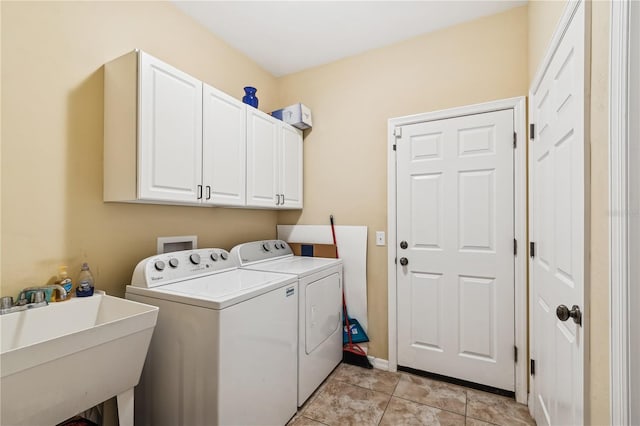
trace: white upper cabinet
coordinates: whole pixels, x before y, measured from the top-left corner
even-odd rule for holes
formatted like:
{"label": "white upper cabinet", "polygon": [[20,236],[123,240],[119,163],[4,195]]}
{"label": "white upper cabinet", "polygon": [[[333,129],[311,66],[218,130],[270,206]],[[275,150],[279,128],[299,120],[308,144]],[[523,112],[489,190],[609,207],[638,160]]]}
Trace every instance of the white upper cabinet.
{"label": "white upper cabinet", "polygon": [[139,198],[146,200],[158,200],[195,202],[199,196],[199,189],[202,173],[202,83],[189,75],[140,51],[139,58],[139,134],[138,159],[139,175],[138,188]]}
{"label": "white upper cabinet", "polygon": [[276,119],[252,107],[247,107],[247,205],[254,207],[267,207],[274,208],[277,204],[278,183],[279,177],[277,172],[278,156],[278,144],[279,124]]}
{"label": "white upper cabinet", "polygon": [[280,183],[281,203],[280,208],[291,209],[301,209],[303,206],[303,141],[301,131],[283,123],[281,127],[282,131],[280,139],[280,164],[278,168],[280,173]]}
{"label": "white upper cabinet", "polygon": [[270,208],[302,208],[302,133],[291,126],[241,102],[234,98],[141,51],[134,51],[105,64],[104,185],[104,201]]}
{"label": "white upper cabinet", "polygon": [[246,105],[232,97],[204,83],[203,94],[203,148],[202,152],[204,196],[203,203],[221,206],[245,206],[246,180]]}
{"label": "white upper cabinet", "polygon": [[247,107],[247,206],[254,207],[263,207],[283,209],[302,209],[302,133],[293,127],[254,108]]}
{"label": "white upper cabinet", "polygon": [[105,65],[105,86],[104,201],[127,201],[183,203],[197,203],[202,170],[202,82],[144,53],[135,51]]}

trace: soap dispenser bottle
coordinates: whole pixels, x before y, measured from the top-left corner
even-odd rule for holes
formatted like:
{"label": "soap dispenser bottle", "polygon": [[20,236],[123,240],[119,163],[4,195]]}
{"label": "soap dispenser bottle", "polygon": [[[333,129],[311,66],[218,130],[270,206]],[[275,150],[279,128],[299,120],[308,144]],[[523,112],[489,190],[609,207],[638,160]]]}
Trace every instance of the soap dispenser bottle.
{"label": "soap dispenser bottle", "polygon": [[[66,291],[68,297],[70,297],[73,285],[71,278],[68,275],[67,266],[60,266],[59,269],[58,279],[55,283],[62,286]],[[55,299],[55,301],[67,300],[69,299],[62,299],[59,295]]]}
{"label": "soap dispenser bottle", "polygon": [[94,279],[92,274],[87,263],[86,262],[82,264],[81,271],[78,278],[78,285],[76,289],[76,297],[83,297],[92,296],[94,292]]}

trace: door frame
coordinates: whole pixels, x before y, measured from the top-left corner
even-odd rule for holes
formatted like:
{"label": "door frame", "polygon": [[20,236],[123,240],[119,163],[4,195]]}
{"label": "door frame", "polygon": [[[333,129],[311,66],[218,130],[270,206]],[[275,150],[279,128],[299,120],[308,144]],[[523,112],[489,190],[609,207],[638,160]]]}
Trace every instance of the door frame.
{"label": "door frame", "polygon": [[514,311],[515,331],[514,342],[518,350],[518,359],[515,365],[515,392],[517,401],[526,404],[527,398],[528,349],[527,344],[527,202],[527,164],[526,97],[516,97],[506,99],[401,117],[388,119],[387,206],[387,221],[388,243],[387,258],[388,280],[388,318],[389,352],[388,367],[390,371],[397,371],[397,291],[396,268],[397,247],[396,218],[397,203],[396,190],[396,153],[394,146],[396,142],[395,129],[400,126],[504,110],[514,110],[514,130],[517,136],[517,142],[514,151],[514,236],[517,241],[517,254],[514,258],[515,285],[514,292]]}
{"label": "door frame", "polygon": [[[633,208],[632,201],[640,199],[640,183],[630,175],[630,164],[632,160],[632,140],[637,139],[630,118],[640,114],[639,102],[631,102],[632,88],[630,76],[637,75],[640,64],[640,54],[631,47],[640,45],[640,27],[631,17],[632,1],[620,0],[611,3],[611,23],[618,23],[610,26],[610,76],[609,89],[610,93],[609,140],[609,216],[610,296],[610,319],[611,323],[610,354],[611,424],[629,424],[634,421],[631,411],[631,390],[640,388],[638,373],[638,362],[632,367],[633,359],[630,355],[635,347],[639,347],[638,337],[632,333],[632,324],[639,324],[640,318],[638,300],[631,283],[640,281],[640,269],[631,265],[630,256],[639,249],[640,235],[632,235]],[[635,369],[636,377],[630,376]]]}

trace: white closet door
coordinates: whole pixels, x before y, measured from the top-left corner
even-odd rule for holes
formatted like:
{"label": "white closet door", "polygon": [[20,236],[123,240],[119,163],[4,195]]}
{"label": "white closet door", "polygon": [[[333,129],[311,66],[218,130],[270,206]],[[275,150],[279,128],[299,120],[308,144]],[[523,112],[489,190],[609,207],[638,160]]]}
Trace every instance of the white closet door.
{"label": "white closet door", "polygon": [[204,188],[203,203],[224,206],[241,206],[245,204],[246,184],[246,105],[234,98],[204,83],[203,92],[203,182]]}
{"label": "white closet door", "polygon": [[199,188],[202,178],[202,83],[189,75],[163,62],[140,51],[139,73],[140,77],[138,104],[139,129],[138,158],[139,175],[138,188],[139,198],[145,200],[163,200],[177,202],[199,202]]}
{"label": "white closet door", "polygon": [[[582,425],[584,420],[584,375],[585,331],[583,327],[588,321],[588,313],[584,303],[584,292],[587,267],[585,245],[586,230],[589,225],[585,221],[585,171],[586,156],[585,125],[585,69],[588,65],[585,55],[585,3],[581,1],[553,53],[538,84],[532,90],[529,100],[529,109],[535,129],[529,144],[530,241],[534,244],[530,265],[532,349],[531,356],[535,363],[535,373],[532,377],[534,417],[538,425]],[[567,316],[570,309],[575,317],[582,310],[582,321]]]}

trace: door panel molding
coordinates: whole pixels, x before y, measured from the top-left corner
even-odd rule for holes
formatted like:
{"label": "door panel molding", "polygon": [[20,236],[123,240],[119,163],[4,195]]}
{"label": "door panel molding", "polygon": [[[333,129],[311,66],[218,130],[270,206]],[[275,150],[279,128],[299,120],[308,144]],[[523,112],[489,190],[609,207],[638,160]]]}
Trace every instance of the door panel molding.
{"label": "door panel molding", "polygon": [[[514,154],[514,233],[517,243],[517,253],[514,258],[515,284],[514,316],[515,320],[515,342],[520,354],[527,354],[527,291],[526,284],[527,262],[526,195],[526,153],[527,141],[525,96],[506,99],[431,112],[388,119],[388,126],[387,199],[388,209],[387,213],[388,251],[388,285],[389,371],[397,371],[398,354],[397,339],[397,297],[396,260],[397,255],[396,212],[397,205],[396,194],[396,152],[394,148],[396,141],[395,131],[397,127],[413,124],[504,110],[513,110],[514,126],[517,139]],[[528,361],[525,356],[520,356],[516,364],[515,379],[515,388],[516,400],[521,403],[527,403],[527,387]],[[437,140],[425,141],[424,152],[415,153],[418,157],[422,156],[426,162],[430,156],[439,156]],[[480,150],[491,148],[482,146],[475,147],[469,146],[460,148]]]}

